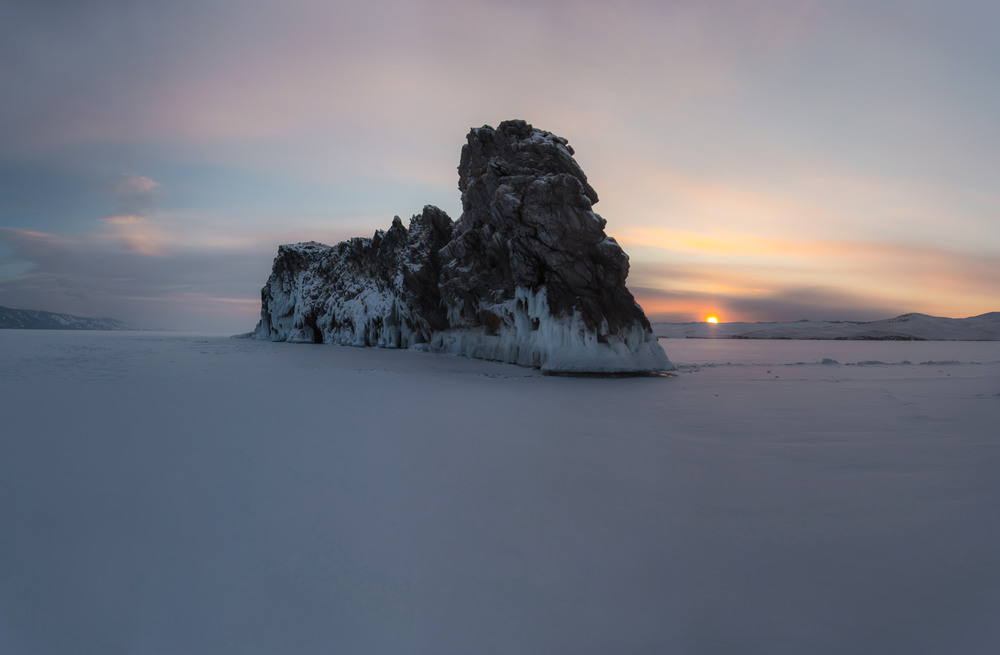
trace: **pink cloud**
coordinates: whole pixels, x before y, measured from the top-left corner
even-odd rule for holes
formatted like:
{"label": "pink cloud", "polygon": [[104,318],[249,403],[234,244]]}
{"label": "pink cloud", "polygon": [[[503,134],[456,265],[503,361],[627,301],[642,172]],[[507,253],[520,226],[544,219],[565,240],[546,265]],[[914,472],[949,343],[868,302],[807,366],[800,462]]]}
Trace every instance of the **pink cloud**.
{"label": "pink cloud", "polygon": [[113,187],[112,194],[115,196],[125,196],[123,197],[142,195],[147,195],[162,189],[161,184],[147,177],[135,175],[127,175],[116,181]]}
{"label": "pink cloud", "polygon": [[165,254],[168,238],[168,234],[163,228],[146,216],[134,215],[110,215],[101,220],[111,226],[111,232],[103,236],[120,242],[133,252],[144,255],[153,256],[161,256]]}

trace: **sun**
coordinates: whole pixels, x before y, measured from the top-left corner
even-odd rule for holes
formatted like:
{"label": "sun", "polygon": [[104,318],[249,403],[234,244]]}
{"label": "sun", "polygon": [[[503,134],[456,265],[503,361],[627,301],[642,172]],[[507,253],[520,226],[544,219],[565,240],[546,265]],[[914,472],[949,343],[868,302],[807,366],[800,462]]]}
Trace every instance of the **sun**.
{"label": "sun", "polygon": [[720,321],[719,320],[716,316],[712,315],[707,317],[706,320],[707,323],[716,324]]}

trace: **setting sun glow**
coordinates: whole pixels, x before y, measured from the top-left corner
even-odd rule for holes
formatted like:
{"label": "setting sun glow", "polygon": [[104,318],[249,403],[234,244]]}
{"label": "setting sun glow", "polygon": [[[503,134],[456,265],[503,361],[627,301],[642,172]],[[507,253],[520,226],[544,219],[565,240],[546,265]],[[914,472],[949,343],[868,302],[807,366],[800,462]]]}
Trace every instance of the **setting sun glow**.
{"label": "setting sun glow", "polygon": [[715,316],[710,316],[706,318],[706,322],[710,323],[715,324],[719,322],[718,318]]}

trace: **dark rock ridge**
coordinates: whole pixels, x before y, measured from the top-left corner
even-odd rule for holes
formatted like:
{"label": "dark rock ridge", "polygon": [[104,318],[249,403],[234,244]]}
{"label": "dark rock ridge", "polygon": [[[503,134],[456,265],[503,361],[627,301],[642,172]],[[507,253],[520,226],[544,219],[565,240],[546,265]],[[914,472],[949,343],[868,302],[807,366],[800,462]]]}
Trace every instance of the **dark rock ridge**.
{"label": "dark rock ridge", "polygon": [[55,330],[128,330],[133,329],[121,321],[109,318],[98,318],[84,317],[38,310],[26,310],[0,307],[0,329],[32,329]]}
{"label": "dark rock ridge", "polygon": [[372,238],[354,238],[331,247],[314,242],[280,246],[269,281],[262,290],[261,319],[253,333],[258,339],[426,349],[538,367],[551,372],[634,373],[672,369],[672,365],[656,341],[646,317],[626,287],[628,257],[604,229],[607,222],[591,209],[597,198],[566,140],[518,120],[470,130],[461,154],[458,176],[464,214],[454,223],[442,210],[428,205],[405,226],[397,215],[387,231],[378,230]]}

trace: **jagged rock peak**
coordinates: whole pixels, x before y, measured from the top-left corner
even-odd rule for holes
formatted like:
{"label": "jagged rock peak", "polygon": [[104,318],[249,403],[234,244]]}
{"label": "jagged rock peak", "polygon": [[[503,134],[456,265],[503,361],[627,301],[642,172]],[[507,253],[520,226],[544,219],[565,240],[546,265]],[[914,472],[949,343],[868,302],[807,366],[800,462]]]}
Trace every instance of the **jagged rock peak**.
{"label": "jagged rock peak", "polygon": [[592,205],[598,202],[597,192],[587,183],[587,178],[573,157],[575,152],[566,139],[533,127],[524,120],[509,120],[501,123],[495,130],[488,125],[470,130],[467,145],[463,146],[459,168],[459,188],[464,194],[471,182],[482,179],[490,165],[494,166],[493,172],[501,176],[524,175],[569,174],[579,180]]}
{"label": "jagged rock peak", "polygon": [[471,130],[463,150],[459,169],[463,214],[456,228],[456,238],[448,247],[448,258],[454,260],[453,268],[461,270],[485,259],[489,266],[474,267],[472,276],[462,276],[453,283],[446,268],[443,284],[460,297],[464,286],[474,298],[497,289],[509,296],[514,288],[547,289],[548,307],[556,316],[567,317],[578,312],[589,329],[600,330],[604,320],[612,332],[635,321],[648,330],[648,322],[624,284],[629,271],[628,256],[604,231],[606,221],[591,209],[597,199],[566,140],[533,127],[524,121],[506,121],[496,131],[488,126]]}
{"label": "jagged rock peak", "polygon": [[269,281],[262,291],[262,314],[254,335],[264,339],[430,349],[539,367],[548,372],[632,373],[673,368],[650,331],[649,322],[625,286],[629,258],[604,231],[606,222],[591,209],[597,198],[566,140],[518,120],[470,130],[458,167],[463,213],[455,223],[441,210],[429,205],[405,227],[397,216],[387,231],[378,230],[371,239],[355,238],[330,248],[314,242],[280,247]]}

